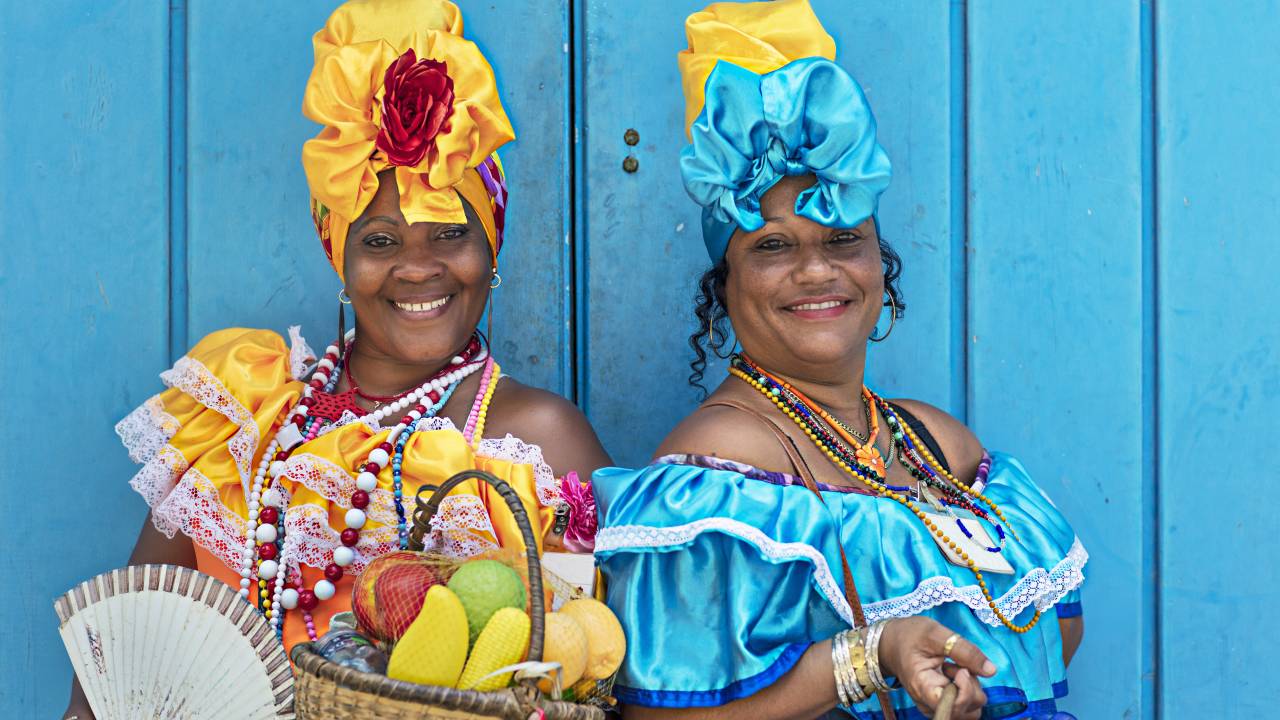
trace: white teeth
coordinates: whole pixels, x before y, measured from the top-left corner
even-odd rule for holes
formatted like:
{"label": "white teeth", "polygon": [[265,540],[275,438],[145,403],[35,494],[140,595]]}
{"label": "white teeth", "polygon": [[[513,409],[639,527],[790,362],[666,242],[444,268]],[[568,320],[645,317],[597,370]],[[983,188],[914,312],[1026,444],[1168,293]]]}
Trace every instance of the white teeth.
{"label": "white teeth", "polygon": [[822,310],[837,307],[843,304],[841,301],[827,301],[820,303],[809,303],[792,306],[792,309],[797,310]]}
{"label": "white teeth", "polygon": [[426,303],[406,303],[396,302],[395,305],[402,310],[413,312],[426,312],[440,307],[446,304],[451,298],[451,296],[447,296],[438,300]]}

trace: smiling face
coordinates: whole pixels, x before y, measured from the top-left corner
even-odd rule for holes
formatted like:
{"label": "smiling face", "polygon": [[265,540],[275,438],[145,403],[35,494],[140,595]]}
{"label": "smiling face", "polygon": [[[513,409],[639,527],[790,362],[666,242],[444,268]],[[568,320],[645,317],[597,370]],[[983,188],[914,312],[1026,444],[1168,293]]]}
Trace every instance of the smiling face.
{"label": "smiling face", "polygon": [[830,369],[861,361],[865,354],[866,342],[881,314],[884,292],[884,272],[874,222],[870,218],[855,228],[829,228],[794,213],[797,195],[814,184],[813,176],[785,177],[762,196],[760,209],[766,225],[756,232],[735,231],[725,256],[729,269],[725,287],[726,305],[735,333],[747,354],[765,367],[793,377],[830,375]]}
{"label": "smiling face", "polygon": [[468,224],[426,222],[407,224],[399,208],[399,194],[392,171],[379,173],[379,188],[368,208],[352,224],[345,245],[344,278],[357,318],[361,350],[376,353],[403,363],[427,365],[443,364],[463,347],[482,317],[492,275],[491,252],[483,226],[471,207],[463,200]]}

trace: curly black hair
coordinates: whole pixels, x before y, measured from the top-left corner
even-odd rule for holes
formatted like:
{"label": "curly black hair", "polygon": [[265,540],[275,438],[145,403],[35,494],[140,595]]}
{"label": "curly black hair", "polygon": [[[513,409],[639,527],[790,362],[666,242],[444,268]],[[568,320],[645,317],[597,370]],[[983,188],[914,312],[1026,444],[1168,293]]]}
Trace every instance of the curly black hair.
{"label": "curly black hair", "polygon": [[[702,383],[707,363],[708,351],[722,358],[728,357],[721,352],[729,344],[731,336],[725,297],[725,286],[729,270],[727,262],[724,258],[702,274],[699,280],[695,301],[696,330],[687,339],[696,356],[690,363],[691,372],[688,378],[689,384],[700,391],[704,399],[709,391]],[[898,283],[903,267],[902,258],[881,236],[879,246],[884,273],[884,287],[892,303],[886,302],[886,306],[896,307],[895,318],[902,318],[906,306]]]}

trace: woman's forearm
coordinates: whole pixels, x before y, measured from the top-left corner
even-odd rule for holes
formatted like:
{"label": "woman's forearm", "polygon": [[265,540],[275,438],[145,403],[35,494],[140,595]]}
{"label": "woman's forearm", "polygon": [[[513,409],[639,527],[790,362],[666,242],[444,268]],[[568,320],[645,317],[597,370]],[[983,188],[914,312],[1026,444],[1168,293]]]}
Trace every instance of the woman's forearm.
{"label": "woman's forearm", "polygon": [[196,568],[196,559],[194,546],[190,538],[180,533],[171,538],[156,529],[148,513],[128,561],[128,565],[155,564],[170,564]]}
{"label": "woman's forearm", "polygon": [[623,709],[626,720],[701,720],[715,718],[751,718],[755,720],[784,720],[801,717],[817,717],[836,706],[837,694],[832,662],[830,640],[811,645],[794,667],[771,685],[749,696],[721,706],[697,708],[656,708],[628,706]]}
{"label": "woman's forearm", "polygon": [[1074,655],[1078,649],[1082,641],[1084,629],[1083,616],[1059,619],[1064,665],[1069,665]]}

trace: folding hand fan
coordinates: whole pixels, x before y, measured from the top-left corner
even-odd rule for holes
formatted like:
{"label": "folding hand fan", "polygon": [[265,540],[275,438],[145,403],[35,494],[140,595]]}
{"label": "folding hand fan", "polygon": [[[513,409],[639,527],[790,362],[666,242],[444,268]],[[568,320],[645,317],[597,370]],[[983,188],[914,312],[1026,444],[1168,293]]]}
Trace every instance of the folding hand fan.
{"label": "folding hand fan", "polygon": [[292,671],[282,645],[265,618],[224,583],[189,568],[167,565],[142,565],[112,570],[82,583],[54,602],[62,637],[82,687],[98,720],[149,718],[235,718],[239,719],[294,718]]}

